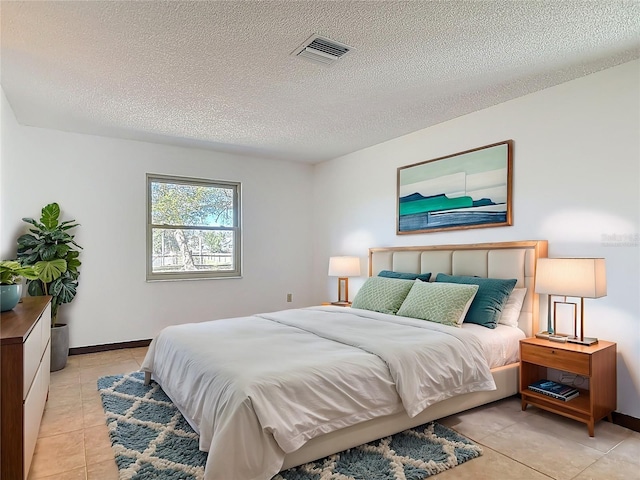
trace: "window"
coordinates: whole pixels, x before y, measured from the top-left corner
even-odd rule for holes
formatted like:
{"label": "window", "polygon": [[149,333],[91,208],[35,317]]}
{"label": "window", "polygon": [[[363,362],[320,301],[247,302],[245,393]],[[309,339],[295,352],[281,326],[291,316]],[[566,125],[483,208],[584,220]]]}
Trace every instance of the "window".
{"label": "window", "polygon": [[241,271],[240,183],[147,174],[147,280],[198,279],[240,277]]}

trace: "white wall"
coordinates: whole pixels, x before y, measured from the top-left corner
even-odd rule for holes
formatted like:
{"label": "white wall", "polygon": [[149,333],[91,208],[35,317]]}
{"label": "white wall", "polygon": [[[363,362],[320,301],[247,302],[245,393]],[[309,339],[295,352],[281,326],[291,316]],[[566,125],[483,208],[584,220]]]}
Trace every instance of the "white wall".
{"label": "white wall", "polygon": [[[80,224],[76,238],[83,248],[79,291],[74,302],[60,308],[60,318],[70,324],[70,344],[74,347],[152,338],[165,325],[235,316],[307,305],[311,303],[312,201],[311,197],[313,168],[309,165],[232,155],[201,150],[91,136],[22,126],[18,124],[2,91],[1,220],[1,258],[15,258],[17,238],[26,226],[21,217],[39,218],[42,206],[55,201],[61,205],[64,219],[76,219]],[[238,279],[146,283],[145,275],[146,172],[238,181],[242,182],[244,278]],[[286,303],[286,293],[293,293],[293,303]]]}
{"label": "white wall", "polygon": [[[549,240],[549,256],[606,257],[609,296],[595,300],[586,300],[585,317],[587,335],[618,342],[618,411],[640,419],[640,252],[638,235],[640,231],[640,62],[635,61],[437,125],[316,166],[315,183],[315,282],[316,302],[335,297],[335,280],[326,276],[329,255],[360,255],[363,265],[363,276],[367,271],[367,249],[372,246],[417,245],[539,239]],[[510,227],[476,229],[414,235],[395,235],[396,175],[398,167],[467,150],[508,139],[514,139],[514,225]],[[363,281],[362,277],[351,281],[353,296]]]}

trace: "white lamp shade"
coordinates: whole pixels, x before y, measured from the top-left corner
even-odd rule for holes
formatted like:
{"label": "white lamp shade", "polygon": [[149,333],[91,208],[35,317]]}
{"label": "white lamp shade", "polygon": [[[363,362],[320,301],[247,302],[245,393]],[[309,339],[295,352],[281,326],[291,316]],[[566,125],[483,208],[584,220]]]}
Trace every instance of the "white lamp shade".
{"label": "white lamp shade", "polygon": [[344,277],[360,276],[361,273],[360,268],[360,261],[359,257],[345,256],[336,256],[334,257],[330,257],[328,274],[329,276]]}
{"label": "white lamp shade", "polygon": [[603,297],[607,295],[605,259],[601,258],[540,258],[537,262],[536,270],[535,293],[572,297],[593,298]]}

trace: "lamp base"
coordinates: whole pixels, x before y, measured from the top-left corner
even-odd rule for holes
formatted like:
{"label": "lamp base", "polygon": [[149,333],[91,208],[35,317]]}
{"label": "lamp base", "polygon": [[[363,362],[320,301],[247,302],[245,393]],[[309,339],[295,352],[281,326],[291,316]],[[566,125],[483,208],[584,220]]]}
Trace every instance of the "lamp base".
{"label": "lamp base", "polygon": [[335,302],[331,302],[331,305],[340,306],[350,306],[351,304],[351,302],[341,301],[337,301]]}
{"label": "lamp base", "polygon": [[559,333],[554,333],[547,331],[542,331],[535,334],[535,337],[545,339],[549,339],[550,337],[561,338],[566,338],[571,336],[569,334]]}
{"label": "lamp base", "polygon": [[598,342],[598,338],[586,337],[585,336],[583,340],[577,337],[568,337],[567,342],[579,344],[588,346],[590,345],[597,344]]}

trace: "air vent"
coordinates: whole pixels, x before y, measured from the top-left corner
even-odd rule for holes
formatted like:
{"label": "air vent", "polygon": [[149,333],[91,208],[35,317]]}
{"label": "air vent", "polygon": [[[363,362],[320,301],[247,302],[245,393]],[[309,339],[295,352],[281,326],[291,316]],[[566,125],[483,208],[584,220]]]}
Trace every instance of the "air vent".
{"label": "air vent", "polygon": [[327,65],[331,65],[351,51],[353,48],[344,44],[317,35],[313,35],[291,54],[317,63]]}

